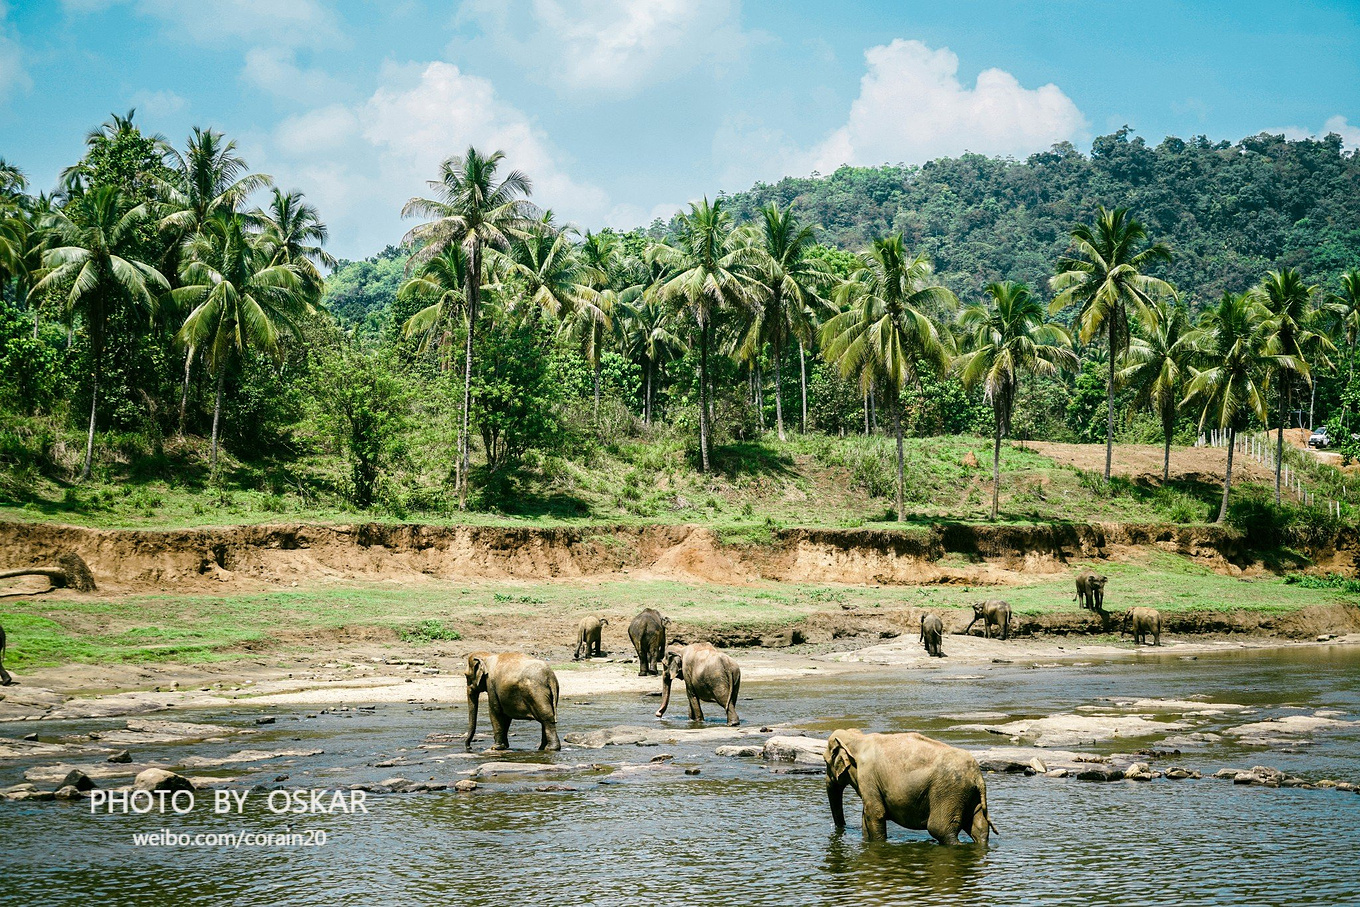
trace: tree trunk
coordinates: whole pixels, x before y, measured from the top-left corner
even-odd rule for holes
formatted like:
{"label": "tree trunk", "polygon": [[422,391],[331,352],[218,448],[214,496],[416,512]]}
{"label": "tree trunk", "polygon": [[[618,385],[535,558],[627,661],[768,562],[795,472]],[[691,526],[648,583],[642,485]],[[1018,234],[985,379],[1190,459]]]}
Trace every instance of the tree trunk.
{"label": "tree trunk", "polygon": [[210,470],[215,473],[217,467],[219,440],[219,433],[220,417],[226,372],[226,366],[224,362],[220,367],[217,384],[211,438]]}
{"label": "tree trunk", "polygon": [[650,428],[652,419],[652,377],[653,367],[651,361],[647,359],[646,370],[646,379],[644,399],[644,425]]}
{"label": "tree trunk", "polygon": [[1163,480],[1164,484],[1169,483],[1169,457],[1171,446],[1171,433],[1168,429],[1164,434],[1164,457]]}
{"label": "tree trunk", "polygon": [[799,345],[800,371],[801,411],[800,431],[806,434],[807,430],[808,411],[807,400],[807,377],[804,344],[800,340]]}
{"label": "tree trunk", "polygon": [[1236,432],[1234,427],[1228,426],[1228,443],[1223,495],[1219,513],[1215,522],[1222,523],[1226,519],[1231,481],[1233,457],[1235,444]]}
{"label": "tree trunk", "polygon": [[601,363],[597,355],[595,359],[593,373],[593,419],[598,422],[599,407],[600,401],[601,367]]}
{"label": "tree trunk", "polygon": [[775,407],[777,430],[777,436],[780,441],[787,441],[785,430],[782,411],[782,375],[781,371],[782,361],[782,344],[776,344],[774,351],[774,373]]}
{"label": "tree trunk", "polygon": [[897,522],[905,521],[904,506],[904,483],[905,479],[903,437],[900,394],[898,400],[892,405],[896,443],[897,486],[896,491],[896,518]]}
{"label": "tree trunk", "polygon": [[1281,374],[1279,421],[1277,427],[1277,442],[1275,472],[1275,502],[1278,507],[1281,502],[1282,474],[1283,434],[1285,420],[1287,416],[1287,391],[1288,381],[1284,374]]}
{"label": "tree trunk", "polygon": [[764,411],[763,384],[763,373],[757,358],[753,368],[753,377],[755,396],[755,400],[758,416],[759,426],[763,433],[766,427]]}
{"label": "tree trunk", "polygon": [[185,435],[185,429],[187,401],[191,376],[191,366],[194,353],[194,348],[187,350],[178,419],[178,436],[182,439]]}
{"label": "tree trunk", "polygon": [[1109,344],[1109,374],[1107,386],[1107,427],[1106,458],[1104,476],[1104,480],[1107,485],[1111,479],[1112,459],[1112,451],[1114,427],[1114,397],[1113,393],[1115,378],[1116,340],[1115,321],[1112,317],[1110,321]]}
{"label": "tree trunk", "polygon": [[459,463],[457,481],[460,509],[465,508],[468,484],[468,474],[470,467],[470,402],[474,339],[480,287],[481,248],[479,242],[474,242],[467,273],[467,293],[468,319],[465,349],[465,363],[463,405],[459,443]]}
{"label": "tree trunk", "polygon": [[701,471],[707,473],[709,470],[708,441],[708,422],[707,397],[708,363],[707,326],[701,322],[700,332],[699,393],[700,425]]}
{"label": "tree trunk", "polygon": [[79,480],[84,481],[90,478],[92,466],[93,444],[96,425],[96,418],[100,373],[98,353],[95,354],[92,383],[92,396],[87,441],[87,447],[83,469]]}
{"label": "tree trunk", "polygon": [[999,460],[1002,435],[1002,421],[998,415],[995,419],[995,430],[993,460],[993,489],[991,519],[993,521],[997,520],[999,508]]}
{"label": "tree trunk", "polygon": [[863,403],[864,431],[864,436],[867,438],[870,434],[870,394],[867,389],[864,394]]}

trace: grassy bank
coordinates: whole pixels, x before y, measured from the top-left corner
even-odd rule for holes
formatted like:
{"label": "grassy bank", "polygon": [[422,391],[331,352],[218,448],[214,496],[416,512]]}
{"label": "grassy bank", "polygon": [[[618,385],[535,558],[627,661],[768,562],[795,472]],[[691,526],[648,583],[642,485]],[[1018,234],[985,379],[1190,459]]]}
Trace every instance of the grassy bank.
{"label": "grassy bank", "polygon": [[[672,617],[687,635],[726,634],[748,629],[759,633],[800,624],[816,613],[868,619],[909,607],[962,608],[981,598],[1006,598],[1019,615],[1076,614],[1070,575],[1046,575],[1011,586],[854,587],[772,583],[747,586],[625,580],[598,584],[559,582],[347,586],[230,596],[156,595],[107,598],[23,598],[0,601],[0,621],[9,633],[8,665],[15,670],[66,663],[195,662],[245,658],[279,661],[299,652],[363,643],[419,649],[425,645],[460,648],[460,639],[491,640],[532,650],[549,651],[568,647],[575,621],[585,613],[606,613],[614,617],[606,633],[615,648],[624,648],[626,621],[642,607],[653,606]],[[1282,577],[1235,578],[1220,575],[1176,555],[1155,553],[1130,562],[1093,564],[1110,576],[1107,605],[1114,610],[1144,604],[1164,611],[1245,611],[1286,613],[1308,607],[1360,602],[1360,591],[1344,584],[1290,582]]]}

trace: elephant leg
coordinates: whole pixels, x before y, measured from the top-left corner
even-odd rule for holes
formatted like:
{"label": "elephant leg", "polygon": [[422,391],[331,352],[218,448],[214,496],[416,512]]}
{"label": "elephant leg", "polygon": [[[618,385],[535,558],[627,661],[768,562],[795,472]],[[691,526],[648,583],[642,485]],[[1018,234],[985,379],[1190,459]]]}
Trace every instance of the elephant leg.
{"label": "elephant leg", "polygon": [[1010,624],[1008,619],[1005,624],[1002,625],[1001,632],[1002,636],[1000,637],[1004,640],[1009,640],[1009,634]]}
{"label": "elephant leg", "polygon": [[556,751],[561,749],[561,743],[557,732],[555,719],[551,717],[541,718],[541,740],[539,749],[543,750]]}
{"label": "elephant leg", "polygon": [[510,720],[497,709],[493,708],[490,710],[493,733],[493,749],[500,750],[508,749],[508,732]]}
{"label": "elephant leg", "polygon": [[729,691],[725,708],[728,726],[733,727],[739,726],[740,720],[735,705],[737,697],[737,691],[735,688]]}
{"label": "elephant leg", "polygon": [[946,811],[944,815],[937,819],[937,812],[933,810],[927,822],[927,832],[940,844],[948,846],[955,846],[960,844],[958,836],[961,818],[956,812]]}
{"label": "elephant leg", "polygon": [[887,828],[886,813],[881,804],[872,804],[865,802],[862,813],[862,833],[864,841],[887,841]]}
{"label": "elephant leg", "polygon": [[700,700],[698,696],[692,693],[687,685],[686,689],[689,708],[689,717],[691,721],[704,721],[703,717]]}

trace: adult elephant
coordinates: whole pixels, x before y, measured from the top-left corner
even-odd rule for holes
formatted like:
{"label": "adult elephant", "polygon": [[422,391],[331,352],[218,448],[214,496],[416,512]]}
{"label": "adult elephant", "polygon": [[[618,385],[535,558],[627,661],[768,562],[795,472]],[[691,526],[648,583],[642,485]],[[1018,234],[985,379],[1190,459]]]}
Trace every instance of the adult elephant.
{"label": "adult elephant", "polygon": [[515,652],[497,653],[476,652],[468,655],[465,675],[467,687],[468,725],[465,749],[470,750],[476,730],[481,693],[486,693],[493,731],[494,749],[508,749],[508,731],[512,719],[533,720],[539,722],[542,730],[539,750],[559,750],[561,746],[556,727],[556,715],[559,698],[559,686],[556,676],[546,662]]}
{"label": "adult elephant", "polygon": [[856,729],[843,729],[832,732],[825,749],[826,789],[836,828],[845,827],[842,799],[846,785],[854,786],[862,801],[862,829],[865,840],[886,840],[888,819],[908,829],[925,830],[941,844],[957,845],[961,831],[969,835],[975,843],[986,845],[994,828],[988,813],[985,782],[978,764],[970,753],[917,733],[866,734]]}
{"label": "adult elephant", "polygon": [[654,609],[648,607],[638,614],[630,624],[628,633],[639,659],[639,676],[656,675],[666,649],[666,628],[671,620]]}
{"label": "adult elephant", "polygon": [[1155,609],[1147,607],[1135,607],[1126,612],[1123,618],[1120,635],[1122,639],[1126,632],[1131,632],[1136,645],[1146,644],[1147,636],[1152,636],[1154,646],[1160,646],[1160,636],[1161,624],[1160,613]]}
{"label": "adult elephant", "polygon": [[1082,608],[1093,611],[1099,612],[1103,611],[1103,597],[1108,577],[1090,571],[1086,571],[1076,577],[1075,582],[1076,593],[1075,600],[1079,601]]}
{"label": "adult elephant", "polygon": [[3,668],[3,659],[6,647],[6,635],[2,626],[0,626],[0,686],[6,686],[14,684],[15,682],[9,673]]}
{"label": "adult elephant", "polygon": [[989,600],[972,604],[974,616],[963,632],[964,636],[968,634],[975,623],[979,620],[984,620],[984,636],[990,640],[993,625],[997,627],[1003,640],[1008,640],[1011,617],[1011,607],[1007,602],[1000,600]]}
{"label": "adult elephant", "polygon": [[663,664],[663,698],[655,717],[662,717],[670,703],[672,681],[683,680],[688,701],[690,721],[702,721],[701,701],[713,702],[725,708],[728,726],[738,726],[739,719],[735,706],[738,696],[741,676],[740,667],[734,659],[707,643],[700,642],[681,647],[673,646],[668,649]]}
{"label": "adult elephant", "polygon": [[577,634],[577,645],[573,660],[579,660],[590,657],[598,657],[602,655],[602,629],[608,623],[608,619],[592,616],[584,618],[578,623]]}
{"label": "adult elephant", "polygon": [[921,618],[920,639],[930,657],[945,657],[942,647],[943,625],[941,618],[934,614],[923,614]]}

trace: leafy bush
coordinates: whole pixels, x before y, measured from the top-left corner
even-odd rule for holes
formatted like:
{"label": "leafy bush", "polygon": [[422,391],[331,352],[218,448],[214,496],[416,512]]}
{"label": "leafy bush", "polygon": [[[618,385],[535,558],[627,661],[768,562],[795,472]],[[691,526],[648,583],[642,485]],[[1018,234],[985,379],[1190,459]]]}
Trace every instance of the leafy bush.
{"label": "leafy bush", "polygon": [[429,619],[409,628],[399,630],[399,635],[402,640],[409,643],[424,643],[445,640],[451,641],[462,639],[461,634],[454,629],[445,627],[440,620]]}

